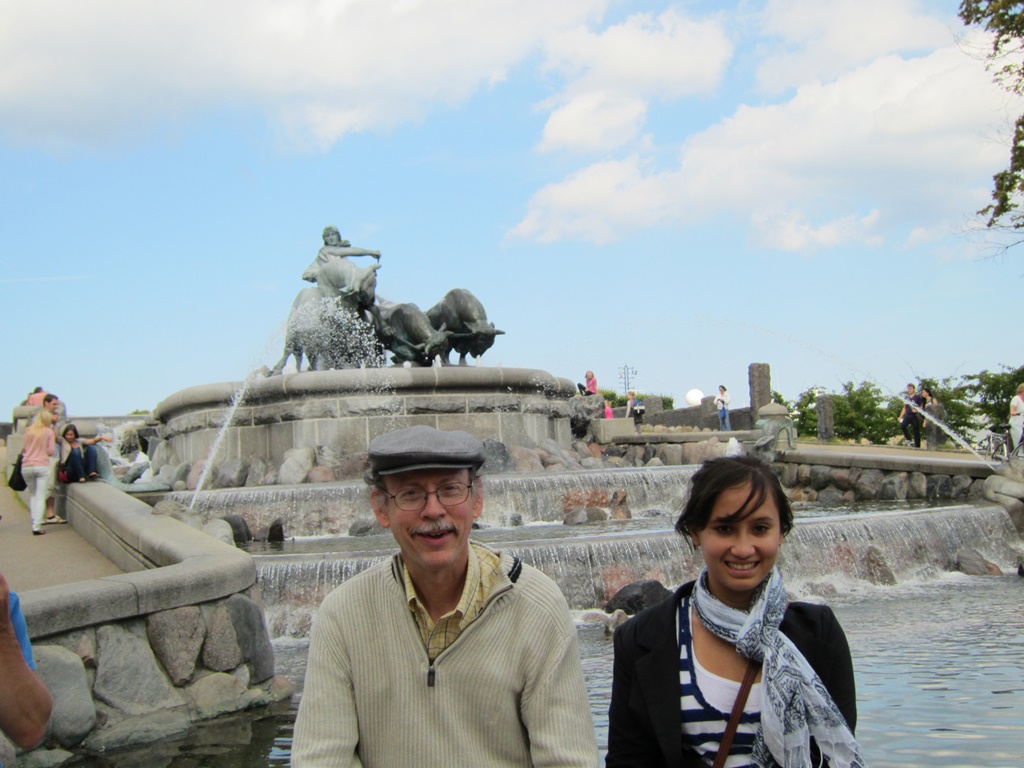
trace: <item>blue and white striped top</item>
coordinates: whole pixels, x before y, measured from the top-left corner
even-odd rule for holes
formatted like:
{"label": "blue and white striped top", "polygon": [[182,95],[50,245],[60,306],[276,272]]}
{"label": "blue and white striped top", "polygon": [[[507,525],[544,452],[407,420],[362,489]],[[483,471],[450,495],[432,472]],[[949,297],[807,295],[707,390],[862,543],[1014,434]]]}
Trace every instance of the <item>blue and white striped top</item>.
{"label": "blue and white striped top", "polygon": [[[702,669],[695,668],[690,621],[690,600],[688,595],[681,600],[677,617],[680,657],[681,730],[683,749],[694,751],[708,766],[713,764],[741,683],[724,679]],[[760,725],[761,684],[757,683],[752,688],[739,723],[728,758],[725,763],[726,768],[750,768],[753,744]],[[716,696],[698,686],[698,680],[715,688]],[[707,701],[714,698],[722,707],[729,701],[727,709],[720,710]]]}

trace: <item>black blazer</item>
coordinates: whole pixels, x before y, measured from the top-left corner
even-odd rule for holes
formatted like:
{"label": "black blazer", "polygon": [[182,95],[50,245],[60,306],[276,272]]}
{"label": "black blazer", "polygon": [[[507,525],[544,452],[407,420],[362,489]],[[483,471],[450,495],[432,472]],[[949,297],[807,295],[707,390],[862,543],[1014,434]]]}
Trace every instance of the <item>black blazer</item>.
{"label": "black blazer", "polygon": [[[691,592],[694,582],[687,582],[666,600],[641,612],[618,628],[614,636],[614,668],[609,720],[609,747],[605,768],[698,768],[702,765],[695,753],[682,750],[679,675],[679,653],[675,619],[679,601]],[[795,602],[788,606],[780,628],[801,652],[821,679],[853,732],[856,725],[856,695],[852,662],[846,638],[831,609],[826,606]]]}

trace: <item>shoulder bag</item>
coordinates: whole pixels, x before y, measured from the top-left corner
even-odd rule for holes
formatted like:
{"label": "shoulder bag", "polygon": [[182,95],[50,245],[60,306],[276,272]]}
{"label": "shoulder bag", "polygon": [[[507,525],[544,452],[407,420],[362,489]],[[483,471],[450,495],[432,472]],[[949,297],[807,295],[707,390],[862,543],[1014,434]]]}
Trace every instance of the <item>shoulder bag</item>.
{"label": "shoulder bag", "polygon": [[17,460],[12,469],[8,482],[9,487],[15,491],[24,491],[27,487],[27,483],[24,478],[22,468],[23,453],[19,453]]}

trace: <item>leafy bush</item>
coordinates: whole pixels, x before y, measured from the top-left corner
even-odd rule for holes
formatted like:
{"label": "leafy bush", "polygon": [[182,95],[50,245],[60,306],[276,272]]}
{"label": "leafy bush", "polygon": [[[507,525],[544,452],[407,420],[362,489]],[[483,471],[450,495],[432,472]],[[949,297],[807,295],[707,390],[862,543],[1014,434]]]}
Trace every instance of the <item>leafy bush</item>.
{"label": "leafy bush", "polygon": [[866,439],[873,443],[882,444],[899,433],[898,415],[902,407],[901,399],[893,397],[887,398],[878,386],[871,382],[865,381],[856,386],[851,381],[842,384],[842,391],[837,393],[825,393],[821,387],[811,387],[800,394],[794,406],[799,413],[796,421],[799,435],[816,436],[818,428],[816,401],[819,394],[829,394],[833,400],[834,433],[836,438],[847,440],[857,440]]}
{"label": "leafy bush", "polygon": [[986,370],[964,377],[962,386],[966,393],[975,401],[973,405],[977,418],[976,426],[996,425],[1007,423],[1010,401],[1015,394],[1018,385],[1024,382],[1024,366],[1013,368],[1002,364],[1002,371],[995,373]]}

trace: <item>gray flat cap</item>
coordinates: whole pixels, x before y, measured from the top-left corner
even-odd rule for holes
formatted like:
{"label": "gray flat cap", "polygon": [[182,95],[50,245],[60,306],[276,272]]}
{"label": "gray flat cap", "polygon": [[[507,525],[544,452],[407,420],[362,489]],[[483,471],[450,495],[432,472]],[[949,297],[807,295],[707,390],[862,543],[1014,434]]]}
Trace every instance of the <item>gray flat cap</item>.
{"label": "gray flat cap", "polygon": [[370,470],[372,474],[385,475],[424,469],[479,469],[486,459],[483,444],[464,431],[442,431],[427,426],[419,425],[378,436],[369,445]]}

